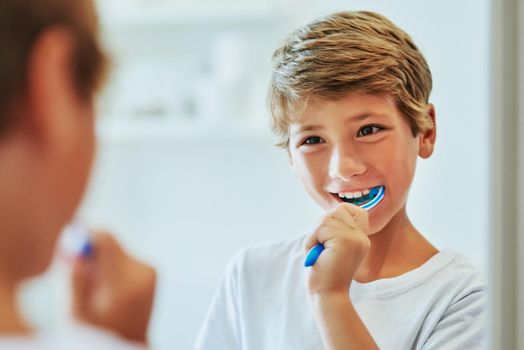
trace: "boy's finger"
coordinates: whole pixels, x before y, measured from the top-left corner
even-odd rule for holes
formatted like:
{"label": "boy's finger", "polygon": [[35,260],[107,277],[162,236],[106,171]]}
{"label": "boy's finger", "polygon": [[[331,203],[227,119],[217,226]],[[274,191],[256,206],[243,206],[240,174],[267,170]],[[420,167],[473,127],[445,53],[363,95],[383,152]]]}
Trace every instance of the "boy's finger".
{"label": "boy's finger", "polygon": [[108,288],[113,285],[118,284],[121,279],[125,277],[122,270],[125,263],[128,259],[126,254],[120,245],[113,236],[105,231],[92,231],[90,238],[90,243],[92,247],[92,251],[90,255],[84,259],[88,264],[90,271],[89,276],[93,285],[93,288],[100,288],[100,286],[104,286]]}
{"label": "boy's finger", "polygon": [[307,253],[307,252],[317,244],[321,242],[318,241],[316,230],[316,227],[314,231],[313,229],[309,234],[307,234],[304,244],[304,248],[306,255]]}
{"label": "boy's finger", "polygon": [[342,234],[346,234],[348,229],[353,229],[337,217],[327,216],[322,219],[319,224],[311,233],[307,235],[304,246],[306,253],[312,248],[319,243],[326,244],[331,240]]}
{"label": "boy's finger", "polygon": [[338,208],[341,210],[336,212],[341,215],[339,217],[350,226],[357,227],[363,232],[367,235],[369,235],[369,219],[368,212],[364,209],[352,204],[346,203],[342,203]]}
{"label": "boy's finger", "polygon": [[91,262],[90,262],[80,258],[74,261],[72,269],[71,278],[72,302],[72,312],[74,316],[80,319],[89,319],[88,313],[91,287],[92,282],[91,275]]}
{"label": "boy's finger", "polygon": [[114,261],[118,261],[119,257],[123,254],[123,250],[119,244],[113,236],[109,233],[105,231],[93,231],[90,238],[92,246],[93,254],[93,258],[96,262],[98,266],[104,266],[102,267],[110,266],[114,266]]}
{"label": "boy's finger", "polygon": [[317,230],[317,238],[321,244],[325,244],[326,248],[337,241],[344,240],[348,237],[352,236],[357,228],[353,226],[351,226],[337,218],[330,218],[330,220],[327,220],[326,223]]}

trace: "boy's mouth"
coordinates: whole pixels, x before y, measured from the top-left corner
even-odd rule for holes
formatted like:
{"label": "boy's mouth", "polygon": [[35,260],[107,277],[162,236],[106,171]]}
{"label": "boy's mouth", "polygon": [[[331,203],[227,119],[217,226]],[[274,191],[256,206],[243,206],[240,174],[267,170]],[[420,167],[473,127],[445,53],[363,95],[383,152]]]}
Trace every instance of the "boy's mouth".
{"label": "boy's mouth", "polygon": [[363,207],[367,206],[381,197],[382,197],[385,191],[385,186],[377,186],[372,188],[363,190],[362,191],[348,192],[332,193],[337,199],[349,203]]}

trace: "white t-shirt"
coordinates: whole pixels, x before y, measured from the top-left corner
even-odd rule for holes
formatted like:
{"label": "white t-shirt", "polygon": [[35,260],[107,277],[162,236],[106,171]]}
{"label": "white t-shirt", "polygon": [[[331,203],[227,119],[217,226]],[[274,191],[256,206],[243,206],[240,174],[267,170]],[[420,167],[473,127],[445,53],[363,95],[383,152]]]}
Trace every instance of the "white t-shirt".
{"label": "white t-shirt", "polygon": [[[315,350],[324,349],[306,289],[306,269],[304,265],[303,238],[295,240],[255,246],[240,251],[229,265],[222,282],[216,294],[195,345],[196,349],[215,350],[256,349]],[[483,279],[478,271],[461,255],[445,250],[439,252],[423,265],[398,277],[383,279],[364,284],[353,281],[350,290],[351,299],[362,320],[381,349],[447,349],[481,349],[484,345],[484,321],[486,306],[486,291]]]}
{"label": "white t-shirt", "polygon": [[65,326],[55,331],[48,331],[38,332],[28,337],[15,336],[11,337],[0,336],[0,350],[92,350],[96,349],[119,350],[145,350],[145,346],[130,342],[120,338],[113,334],[100,329],[75,322],[74,324]]}

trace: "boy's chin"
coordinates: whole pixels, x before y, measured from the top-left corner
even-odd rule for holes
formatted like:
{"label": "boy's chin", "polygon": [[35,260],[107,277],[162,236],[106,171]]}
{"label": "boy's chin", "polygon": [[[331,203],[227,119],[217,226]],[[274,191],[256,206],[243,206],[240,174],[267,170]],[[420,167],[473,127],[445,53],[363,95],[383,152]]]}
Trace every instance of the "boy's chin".
{"label": "boy's chin", "polygon": [[[370,232],[369,236],[373,236],[389,230],[394,227],[399,223],[397,215],[400,213],[398,211],[396,215],[389,216],[386,212],[378,212],[378,210],[374,212],[371,210],[370,215],[369,228]],[[380,208],[375,208],[378,209]]]}
{"label": "boy's chin", "polygon": [[368,236],[369,237],[375,236],[379,235],[382,231],[383,227],[381,228],[375,228],[372,226],[370,226],[370,232]]}

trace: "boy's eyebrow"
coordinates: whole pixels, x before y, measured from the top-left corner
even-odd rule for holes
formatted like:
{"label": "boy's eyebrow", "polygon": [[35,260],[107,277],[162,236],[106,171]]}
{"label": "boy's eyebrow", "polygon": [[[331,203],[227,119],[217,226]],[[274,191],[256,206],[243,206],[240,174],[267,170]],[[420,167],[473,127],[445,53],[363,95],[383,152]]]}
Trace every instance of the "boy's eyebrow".
{"label": "boy's eyebrow", "polygon": [[[384,113],[364,112],[365,113],[358,114],[347,118],[347,121],[362,121],[366,119],[374,116],[375,117],[387,117],[388,115]],[[310,131],[314,131],[323,129],[325,128],[321,125],[301,125],[294,133],[293,131],[293,135],[296,135],[302,132]]]}
{"label": "boy's eyebrow", "polygon": [[382,113],[364,112],[365,113],[358,114],[354,116],[349,117],[348,120],[354,121],[352,120],[362,121],[368,118],[373,116],[378,117],[387,117],[387,114]]}
{"label": "boy's eyebrow", "polygon": [[364,113],[360,114],[353,116],[347,119],[361,121],[366,119],[373,115],[371,114],[373,113]]}
{"label": "boy's eyebrow", "polygon": [[309,131],[314,131],[319,130],[324,128],[323,126],[319,125],[301,125],[294,133],[293,131],[293,135],[296,135],[302,132]]}

